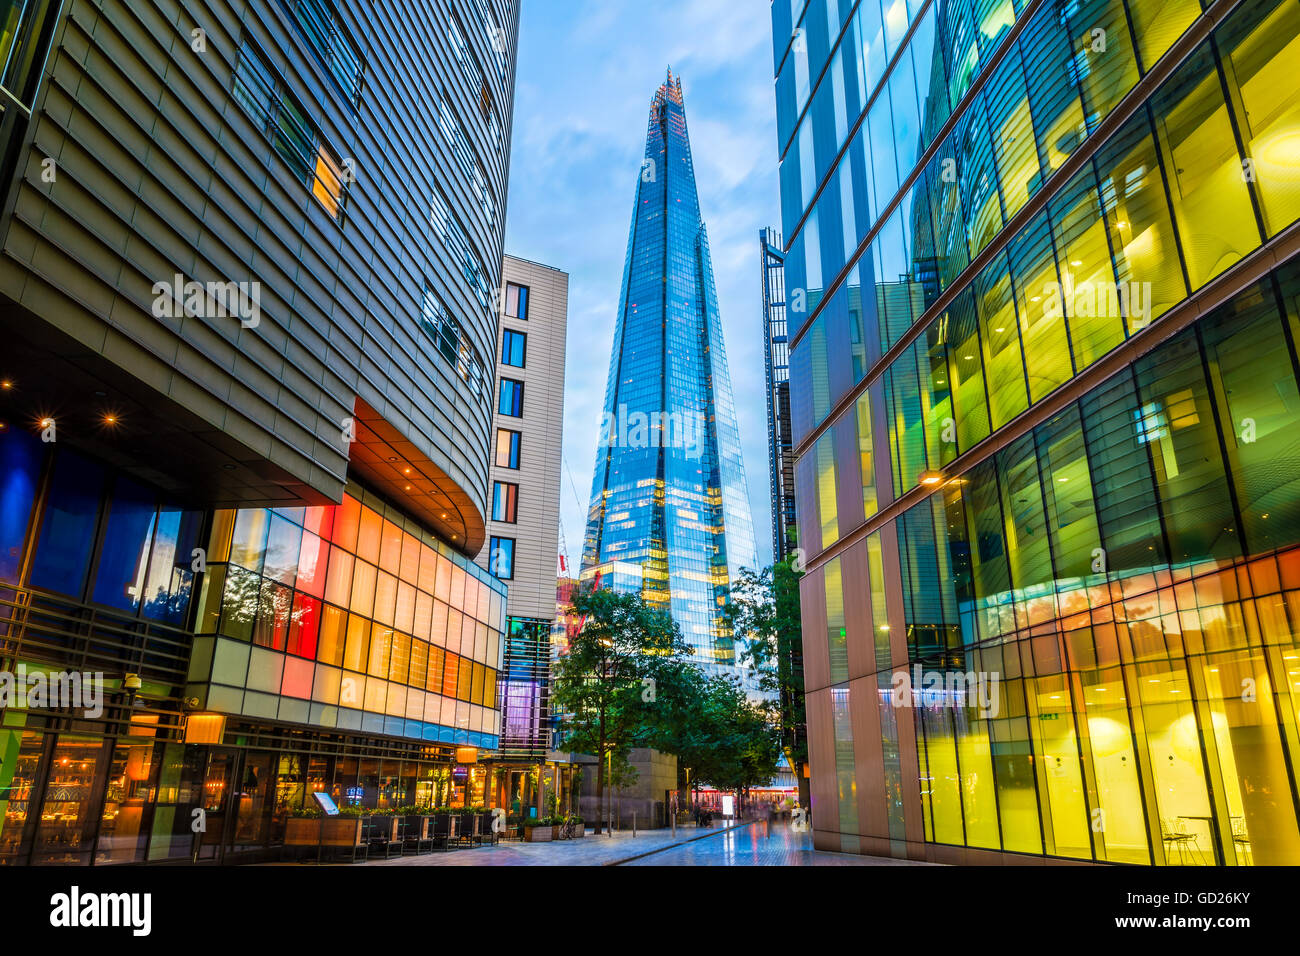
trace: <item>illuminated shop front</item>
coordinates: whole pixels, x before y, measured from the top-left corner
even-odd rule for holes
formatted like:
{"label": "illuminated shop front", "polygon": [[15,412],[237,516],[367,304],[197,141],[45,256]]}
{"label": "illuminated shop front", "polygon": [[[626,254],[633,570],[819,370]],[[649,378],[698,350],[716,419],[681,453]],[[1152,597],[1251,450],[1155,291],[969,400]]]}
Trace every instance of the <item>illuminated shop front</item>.
{"label": "illuminated shop front", "polygon": [[[340,506],[212,513],[175,507],[166,497],[70,448],[45,443],[17,429],[4,429],[0,442],[0,671],[78,668],[104,673],[102,714],[38,707],[0,710],[0,864],[75,865],[198,860],[231,862],[266,858],[277,852],[289,814],[324,790],[339,804],[375,808],[486,804],[494,795],[477,757],[498,741],[497,687],[505,586],[367,491],[352,484]],[[192,830],[199,809],[206,828]]]}

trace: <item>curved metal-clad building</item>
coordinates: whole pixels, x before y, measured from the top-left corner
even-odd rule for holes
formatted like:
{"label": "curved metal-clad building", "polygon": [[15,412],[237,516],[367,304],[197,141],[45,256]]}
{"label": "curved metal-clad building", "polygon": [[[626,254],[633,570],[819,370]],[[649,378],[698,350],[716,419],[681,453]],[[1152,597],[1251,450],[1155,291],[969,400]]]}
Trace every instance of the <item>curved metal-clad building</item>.
{"label": "curved metal-clad building", "polygon": [[0,735],[0,794],[11,795],[0,823],[0,865],[264,860],[302,843],[293,824],[325,797],[365,814],[405,807],[464,809],[498,800],[477,753],[498,748],[506,585],[472,562],[484,541],[518,7],[516,0],[447,0],[336,6],[335,0],[178,1],[32,0],[12,8],[0,37],[0,635],[0,675],[51,669],[96,698],[6,701]]}
{"label": "curved metal-clad building", "polygon": [[[210,5],[78,2],[51,23],[45,77],[33,93],[33,123],[16,122],[6,149],[6,169],[17,173],[0,265],[0,290],[29,315],[11,321],[51,389],[43,404],[68,432],[122,456],[121,445],[97,440],[82,413],[98,392],[122,393],[135,451],[124,464],[179,492],[223,504],[339,501],[350,468],[472,556],[482,544],[495,318],[492,293],[500,279],[517,5],[499,2],[423,3],[335,7],[325,0]],[[188,299],[184,282],[239,284],[246,313],[231,316]],[[46,343],[58,357],[37,355]]]}

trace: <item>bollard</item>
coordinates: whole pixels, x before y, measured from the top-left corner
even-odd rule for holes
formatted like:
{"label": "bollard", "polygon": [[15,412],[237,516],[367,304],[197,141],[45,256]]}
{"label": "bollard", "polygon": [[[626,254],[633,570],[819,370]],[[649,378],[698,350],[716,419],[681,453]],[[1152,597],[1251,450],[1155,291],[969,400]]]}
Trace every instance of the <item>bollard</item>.
{"label": "bollard", "polygon": [[633,811],[633,818],[632,837],[636,838],[637,834],[636,811]]}

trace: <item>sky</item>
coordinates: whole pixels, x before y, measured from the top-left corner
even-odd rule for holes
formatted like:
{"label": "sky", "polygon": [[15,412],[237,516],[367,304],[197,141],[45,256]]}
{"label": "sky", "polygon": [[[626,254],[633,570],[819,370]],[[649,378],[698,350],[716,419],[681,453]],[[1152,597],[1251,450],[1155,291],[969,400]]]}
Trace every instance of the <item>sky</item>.
{"label": "sky", "polygon": [[644,152],[649,105],[669,66],[681,78],[700,203],[710,242],[760,565],[771,563],[771,537],[758,233],[763,226],[780,226],[769,2],[762,0],[522,0],[505,249],[508,254],[553,266],[570,274],[561,499],[561,546],[575,569],[580,558],[632,207]]}

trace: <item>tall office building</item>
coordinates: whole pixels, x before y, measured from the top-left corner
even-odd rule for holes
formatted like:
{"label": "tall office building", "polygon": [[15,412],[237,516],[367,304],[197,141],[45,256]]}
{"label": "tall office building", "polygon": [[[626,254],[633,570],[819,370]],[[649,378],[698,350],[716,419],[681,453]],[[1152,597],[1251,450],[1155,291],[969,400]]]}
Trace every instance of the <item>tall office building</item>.
{"label": "tall office building", "polygon": [[722,613],[739,568],[756,565],[753,531],[707,237],[698,201],[680,81],[670,73],[651,101],[644,161],[639,173],[617,318],[580,576],[616,588],[638,591],[654,604],[672,612],[699,663],[731,666],[736,656]]}
{"label": "tall office building", "polygon": [[550,744],[549,684],[552,630],[557,614],[556,595],[568,285],[568,275],[550,266],[506,256],[503,269],[504,287],[498,341],[498,387],[494,423],[491,504],[486,541],[478,557],[479,564],[508,584],[506,646],[497,692],[503,711],[499,755],[502,760],[544,761]]}
{"label": "tall office building", "polygon": [[428,9],[427,29],[410,31],[406,6],[384,0],[360,10],[324,1],[132,4],[16,4],[5,34],[0,246],[0,666],[101,675],[103,706],[7,697],[0,737],[0,862],[26,864],[251,859],[281,843],[289,814],[314,805],[313,791],[362,808],[484,799],[481,771],[452,772],[499,739],[498,683],[507,588],[472,562],[485,540],[496,331],[518,6],[498,0],[443,0]]}
{"label": "tall office building", "polygon": [[1300,864],[1297,707],[1300,702],[1300,355],[1300,152],[1300,7],[1275,0],[1130,0],[949,2],[775,0],[773,18],[800,543],[810,552],[802,603],[815,841],[822,848],[956,863],[1050,858],[1146,864]]}
{"label": "tall office building", "polygon": [[788,559],[797,545],[797,531],[793,444],[791,431],[789,377],[789,353],[784,278],[784,249],[779,232],[768,227],[760,231],[760,256],[768,433],[773,562]]}

